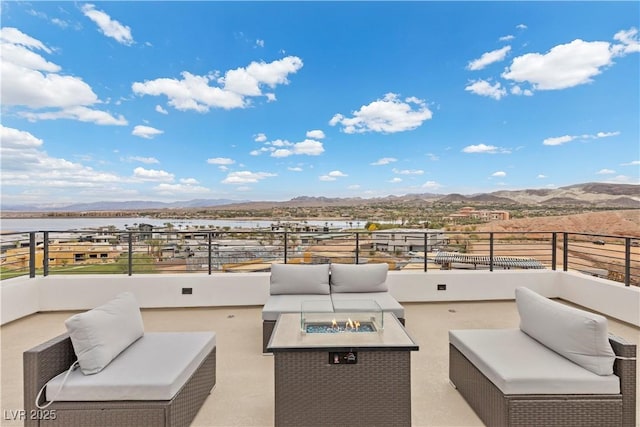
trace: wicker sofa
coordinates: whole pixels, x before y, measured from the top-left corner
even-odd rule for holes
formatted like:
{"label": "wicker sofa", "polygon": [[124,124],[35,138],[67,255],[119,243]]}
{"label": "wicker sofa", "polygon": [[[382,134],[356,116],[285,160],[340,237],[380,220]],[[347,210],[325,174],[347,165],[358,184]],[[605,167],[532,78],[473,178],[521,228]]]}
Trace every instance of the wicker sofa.
{"label": "wicker sofa", "polygon": [[343,304],[348,304],[348,300],[374,300],[384,312],[392,312],[403,325],[405,321],[404,308],[391,294],[386,283],[388,268],[386,263],[381,264],[319,264],[311,265],[289,264],[273,264],[271,268],[270,285],[270,295],[262,310],[263,330],[263,338],[262,349],[263,353],[267,353],[267,346],[278,317],[281,313],[296,313],[301,311],[302,302],[312,301],[317,312],[334,312],[334,302],[339,301]]}
{"label": "wicker sofa", "polygon": [[[99,307],[68,319],[66,323],[68,332],[39,345],[23,353],[25,426],[189,426],[216,383],[216,345],[214,332],[175,332],[143,333],[138,337],[139,308],[131,300],[131,294],[125,293]],[[122,350],[113,349],[113,342],[126,335],[137,337]],[[105,358],[104,349],[110,347],[115,356]],[[135,333],[130,335],[131,324],[137,325]],[[82,341],[88,338],[92,342],[89,347]]]}
{"label": "wicker sofa", "polygon": [[453,330],[449,332],[449,377],[451,382],[487,426],[521,426],[636,427],[636,346],[607,333],[607,318],[547,299],[526,288],[517,288],[516,301],[521,321],[519,329],[481,329]]}

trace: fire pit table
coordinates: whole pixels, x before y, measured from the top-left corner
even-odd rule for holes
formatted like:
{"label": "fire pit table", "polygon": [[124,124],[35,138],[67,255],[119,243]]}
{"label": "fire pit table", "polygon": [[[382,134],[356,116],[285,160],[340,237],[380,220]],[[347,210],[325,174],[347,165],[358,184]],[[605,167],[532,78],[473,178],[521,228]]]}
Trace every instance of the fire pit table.
{"label": "fire pit table", "polygon": [[366,426],[411,426],[411,398],[410,351],[417,351],[419,347],[392,313],[383,313],[374,301],[344,301],[334,307],[334,313],[313,312],[313,303],[303,304],[302,312],[280,314],[267,349],[274,354],[275,392],[275,426],[292,426],[337,425]]}

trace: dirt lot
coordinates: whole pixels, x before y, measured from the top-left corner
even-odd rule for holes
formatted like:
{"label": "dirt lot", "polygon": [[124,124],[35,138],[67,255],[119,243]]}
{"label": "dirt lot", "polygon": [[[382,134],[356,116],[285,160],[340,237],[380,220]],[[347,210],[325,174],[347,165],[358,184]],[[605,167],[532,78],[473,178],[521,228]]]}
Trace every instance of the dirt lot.
{"label": "dirt lot", "polygon": [[573,215],[527,218],[499,221],[476,226],[476,231],[491,231],[495,232],[516,231],[522,232],[527,231],[552,231],[578,233],[587,233],[603,235],[636,237],[640,238],[640,210],[622,210],[618,211],[593,212]]}

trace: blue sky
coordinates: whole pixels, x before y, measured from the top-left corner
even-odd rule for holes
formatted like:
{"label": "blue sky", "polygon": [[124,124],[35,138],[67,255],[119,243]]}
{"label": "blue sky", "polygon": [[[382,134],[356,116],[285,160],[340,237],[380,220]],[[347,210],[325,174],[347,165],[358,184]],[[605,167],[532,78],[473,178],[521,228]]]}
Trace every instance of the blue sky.
{"label": "blue sky", "polygon": [[531,188],[552,188],[586,182],[640,183],[640,2],[629,2],[120,2],[1,2],[2,117],[2,201],[6,204],[47,204],[96,201],[217,199],[288,200],[297,196],[356,197],[368,198],[415,193],[472,193]]}

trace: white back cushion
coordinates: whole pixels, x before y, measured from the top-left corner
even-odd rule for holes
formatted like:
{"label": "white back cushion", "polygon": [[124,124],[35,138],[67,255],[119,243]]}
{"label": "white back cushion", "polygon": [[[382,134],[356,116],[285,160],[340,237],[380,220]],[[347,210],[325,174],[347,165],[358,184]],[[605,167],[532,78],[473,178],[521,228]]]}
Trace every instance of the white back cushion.
{"label": "white back cushion", "polygon": [[377,264],[364,264],[360,265],[350,264],[331,264],[331,293],[364,292],[383,292],[388,291],[388,287],[386,283],[388,268],[388,264],[383,263]]}
{"label": "white back cushion", "polygon": [[527,288],[520,287],[515,290],[517,307],[521,318],[520,329],[524,332],[544,345],[584,368],[599,375],[611,375],[613,371],[613,366],[615,355],[608,340],[607,321],[605,317],[556,302],[546,298]]}
{"label": "white back cushion", "polygon": [[144,334],[143,322],[138,304],[133,294],[129,292],[125,292],[118,295],[112,300],[87,312],[77,314],[64,321],[69,334],[83,374],[94,374],[99,372],[113,360],[120,353]]}
{"label": "white back cushion", "polygon": [[270,283],[270,295],[289,294],[329,294],[329,264],[308,265],[290,264],[272,264],[271,268]]}

